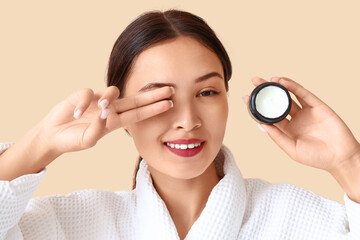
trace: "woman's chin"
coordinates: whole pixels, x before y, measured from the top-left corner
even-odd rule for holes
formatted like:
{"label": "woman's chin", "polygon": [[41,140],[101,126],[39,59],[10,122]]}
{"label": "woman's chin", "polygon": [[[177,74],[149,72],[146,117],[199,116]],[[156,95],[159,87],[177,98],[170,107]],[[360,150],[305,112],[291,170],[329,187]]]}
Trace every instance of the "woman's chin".
{"label": "woman's chin", "polygon": [[202,175],[206,170],[209,166],[206,165],[208,164],[197,164],[200,166],[196,166],[195,164],[189,166],[187,165],[178,166],[167,173],[167,175],[175,179],[179,179],[186,180],[194,179]]}

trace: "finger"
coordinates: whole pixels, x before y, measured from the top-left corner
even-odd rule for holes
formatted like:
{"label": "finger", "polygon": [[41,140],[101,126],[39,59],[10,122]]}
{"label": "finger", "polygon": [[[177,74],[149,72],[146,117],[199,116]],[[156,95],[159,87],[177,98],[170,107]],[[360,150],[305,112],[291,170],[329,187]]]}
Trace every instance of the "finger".
{"label": "finger", "polygon": [[73,93],[68,99],[68,100],[71,104],[75,106],[74,112],[73,115],[74,118],[79,119],[88,107],[89,106],[94,95],[94,93],[92,89],[86,88]]}
{"label": "finger", "polygon": [[267,81],[261,78],[256,76],[257,77],[253,77],[251,80],[254,85],[257,86],[263,83],[267,82]]}
{"label": "finger", "polygon": [[300,103],[303,107],[314,107],[324,103],[321,100],[313,94],[302,86],[293,80],[285,77],[277,78],[279,77],[273,79],[275,80],[273,81],[277,82],[283,86],[288,90],[294,94]]}
{"label": "finger", "polygon": [[301,110],[301,107],[292,99],[290,100],[292,101],[291,108],[289,114],[292,118],[297,112]]}
{"label": "finger", "polygon": [[174,89],[175,88],[166,86],[167,87],[163,87],[133,96],[126,97],[121,99],[117,99],[114,103],[115,111],[119,113],[123,112],[140,107],[169,98],[172,97],[170,96],[174,93]]}
{"label": "finger", "polygon": [[290,137],[283,132],[277,127],[274,125],[265,124],[261,124],[261,127],[266,130],[266,131],[272,140],[286,153],[293,159],[297,158],[296,157],[296,142]]}
{"label": "finger", "polygon": [[244,95],[242,98],[244,103],[247,105],[249,103],[249,99],[250,99],[249,95]]}
{"label": "finger", "polygon": [[120,93],[119,89],[115,86],[111,86],[107,88],[106,88],[102,95],[98,101],[98,105],[104,109],[105,108],[109,105],[116,99],[119,97]]}
{"label": "finger", "polygon": [[106,122],[106,118],[104,119],[102,118],[103,112],[97,118],[93,120],[85,131],[83,135],[82,141],[82,145],[86,148],[89,148],[95,146],[98,140],[104,135],[105,131]]}
{"label": "finger", "polygon": [[173,104],[171,100],[164,100],[152,104],[137,108],[123,112],[117,115],[115,119],[116,123],[117,121],[116,127],[120,127],[130,125],[133,123],[144,120],[166,111],[173,107]]}
{"label": "finger", "polygon": [[286,118],[285,118],[279,122],[272,124],[275,126],[281,130],[281,131],[285,133],[287,132],[286,129],[287,126],[290,122],[291,121]]}
{"label": "finger", "polygon": [[271,76],[270,81],[273,82],[279,83],[279,79],[280,81],[281,77],[272,77]]}

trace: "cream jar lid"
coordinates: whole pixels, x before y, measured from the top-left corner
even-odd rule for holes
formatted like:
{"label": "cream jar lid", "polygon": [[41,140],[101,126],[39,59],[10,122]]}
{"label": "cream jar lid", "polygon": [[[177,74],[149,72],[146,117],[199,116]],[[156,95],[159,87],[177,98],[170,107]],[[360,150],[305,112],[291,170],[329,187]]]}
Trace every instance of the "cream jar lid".
{"label": "cream jar lid", "polygon": [[249,111],[255,120],[260,122],[265,123],[271,124],[279,122],[285,118],[289,114],[291,107],[291,98],[289,93],[286,88],[279,84],[274,82],[266,82],[256,87],[252,92],[250,96],[249,105]]}

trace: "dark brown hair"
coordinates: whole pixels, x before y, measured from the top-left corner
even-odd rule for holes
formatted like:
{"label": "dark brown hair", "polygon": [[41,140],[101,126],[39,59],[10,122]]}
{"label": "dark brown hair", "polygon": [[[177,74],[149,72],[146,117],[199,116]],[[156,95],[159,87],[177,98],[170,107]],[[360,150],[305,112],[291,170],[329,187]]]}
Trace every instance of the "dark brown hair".
{"label": "dark brown hair", "polygon": [[[181,36],[188,36],[194,38],[215,53],[218,57],[222,64],[223,68],[226,91],[228,91],[228,82],[231,78],[232,70],[230,59],[224,47],[214,32],[203,19],[188,12],[177,10],[169,10],[164,12],[158,11],[147,12],[141,15],[131,23],[127,27],[118,38],[115,43],[110,56],[107,75],[107,86],[117,86],[120,91],[120,97],[123,97],[124,88],[127,78],[131,72],[131,68],[136,57],[140,52],[154,44]],[[133,190],[136,186],[136,175],[142,158],[139,155],[135,170],[133,182]]]}

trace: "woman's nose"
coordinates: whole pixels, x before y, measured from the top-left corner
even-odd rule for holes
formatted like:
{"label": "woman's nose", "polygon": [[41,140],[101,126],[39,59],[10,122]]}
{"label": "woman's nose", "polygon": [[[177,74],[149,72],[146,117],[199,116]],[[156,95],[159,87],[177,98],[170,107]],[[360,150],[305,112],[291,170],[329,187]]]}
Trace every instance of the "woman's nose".
{"label": "woman's nose", "polygon": [[202,125],[200,116],[199,112],[196,108],[192,102],[191,102],[187,104],[181,104],[179,103],[174,105],[173,112],[174,110],[174,128],[178,129],[182,129],[188,132],[192,131],[198,128]]}

